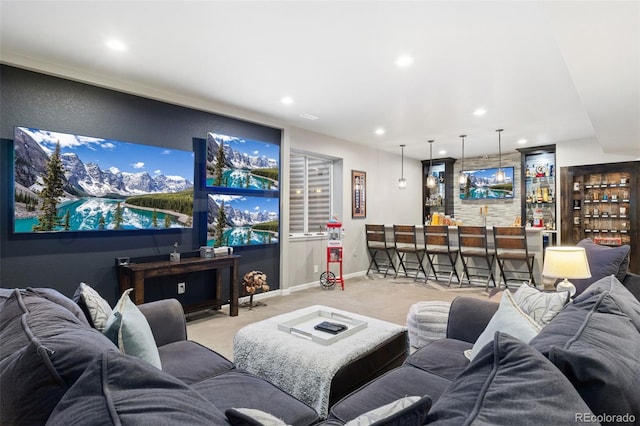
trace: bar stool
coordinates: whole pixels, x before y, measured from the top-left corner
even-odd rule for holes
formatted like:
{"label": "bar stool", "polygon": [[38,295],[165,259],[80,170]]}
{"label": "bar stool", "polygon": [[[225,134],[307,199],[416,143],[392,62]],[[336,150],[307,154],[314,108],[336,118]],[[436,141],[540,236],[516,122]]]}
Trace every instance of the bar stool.
{"label": "bar stool", "polygon": [[[455,267],[459,254],[459,248],[451,248],[449,234],[449,226],[430,225],[432,226],[424,226],[423,231],[425,246],[425,250],[429,265],[425,279],[425,283],[431,270],[432,270],[436,281],[438,281],[437,271],[435,266],[449,268],[449,278],[447,284],[449,287],[454,274],[460,285],[462,284]],[[438,263],[439,256],[445,259],[449,261],[445,263],[442,262]]]}
{"label": "bar stool", "polygon": [[[417,242],[415,225],[394,225],[394,242],[395,250],[398,256],[399,261],[399,265],[396,271],[395,277],[396,279],[401,267],[404,272],[405,276],[409,276],[407,272],[407,266],[415,265],[415,268],[408,268],[415,271],[414,281],[417,280],[419,272],[422,271],[426,278],[426,272],[423,265],[423,261],[426,249],[418,247]],[[408,255],[412,255],[415,259],[411,259]]]}
{"label": "bar stool", "polygon": [[384,225],[366,224],[365,223],[367,248],[371,259],[366,275],[368,275],[373,266],[378,273],[382,273],[380,268],[384,268],[384,276],[386,277],[390,268],[392,268],[394,273],[397,271],[393,262],[393,254],[395,249],[393,245],[387,243],[385,229]]}
{"label": "bar stool", "polygon": [[[469,270],[478,271],[484,271],[487,273],[486,282],[486,287],[488,291],[489,280],[496,286],[493,270],[495,258],[495,251],[488,248],[487,235],[486,227],[482,226],[458,226],[458,237],[460,256],[463,266],[463,273],[462,280],[466,275],[469,285],[472,277],[485,277],[478,273],[470,274]],[[477,264],[468,260],[479,259]],[[485,267],[482,263],[486,263]]]}
{"label": "bar stool", "polygon": [[[500,279],[498,285],[504,280],[506,289],[508,286],[506,271],[513,275],[511,279],[516,280],[519,274],[528,274],[528,284],[535,286],[535,281],[533,273],[533,269],[535,253],[529,253],[528,250],[526,231],[524,227],[495,227],[494,225],[493,230],[497,262],[500,270]],[[528,271],[515,268],[509,270],[505,269],[505,262],[521,261],[525,263]]]}

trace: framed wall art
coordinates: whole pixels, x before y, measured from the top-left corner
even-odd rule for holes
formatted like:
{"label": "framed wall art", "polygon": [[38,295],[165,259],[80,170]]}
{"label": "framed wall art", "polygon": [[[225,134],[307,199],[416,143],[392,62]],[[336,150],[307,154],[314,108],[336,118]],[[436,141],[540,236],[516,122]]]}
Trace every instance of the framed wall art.
{"label": "framed wall art", "polygon": [[362,171],[352,170],[351,175],[352,199],[352,218],[366,218],[366,172]]}

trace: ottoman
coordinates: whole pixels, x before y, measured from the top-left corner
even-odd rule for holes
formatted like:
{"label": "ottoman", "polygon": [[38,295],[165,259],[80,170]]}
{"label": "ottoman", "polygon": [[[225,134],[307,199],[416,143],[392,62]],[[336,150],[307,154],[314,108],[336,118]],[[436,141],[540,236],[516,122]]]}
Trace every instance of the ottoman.
{"label": "ottoman", "polygon": [[438,340],[446,337],[447,324],[451,302],[437,301],[423,301],[412,305],[407,316],[407,326],[411,348],[418,349],[435,340]]}
{"label": "ottoman", "polygon": [[[409,352],[406,327],[400,325],[320,305],[316,305],[247,325],[239,330],[234,339],[234,363],[238,367],[267,380],[312,407],[321,418],[327,418],[329,407],[356,389],[388,371],[402,364]],[[337,315],[331,321],[341,322],[340,317],[366,322],[366,326],[351,334],[345,331],[345,337],[329,344],[323,344],[280,329],[279,325],[290,323],[298,318],[304,318],[321,311]],[[323,319],[312,319],[311,322],[319,322]]]}

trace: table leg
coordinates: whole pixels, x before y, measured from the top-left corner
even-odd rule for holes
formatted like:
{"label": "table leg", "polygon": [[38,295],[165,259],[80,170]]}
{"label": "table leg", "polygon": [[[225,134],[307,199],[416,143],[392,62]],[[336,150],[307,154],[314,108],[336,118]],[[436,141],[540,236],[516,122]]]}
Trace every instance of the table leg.
{"label": "table leg", "polygon": [[215,308],[219,310],[221,308],[222,304],[222,272],[220,268],[216,268],[216,283],[215,294],[216,304]]}
{"label": "table leg", "polygon": [[134,303],[137,305],[144,303],[144,277],[140,274],[134,274],[134,286],[133,284],[134,291]]}
{"label": "table leg", "polygon": [[238,268],[239,264],[237,258],[234,258],[232,267],[230,269],[230,283],[231,287],[230,292],[230,316],[238,316],[239,306],[239,291]]}

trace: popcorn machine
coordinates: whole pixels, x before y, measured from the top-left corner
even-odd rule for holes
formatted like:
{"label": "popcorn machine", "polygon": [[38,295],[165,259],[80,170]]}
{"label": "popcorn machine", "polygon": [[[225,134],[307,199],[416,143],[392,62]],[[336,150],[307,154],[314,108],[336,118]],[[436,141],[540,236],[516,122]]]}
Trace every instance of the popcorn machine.
{"label": "popcorn machine", "polygon": [[[344,290],[343,267],[342,262],[343,258],[342,235],[342,223],[335,221],[327,222],[328,239],[327,246],[327,264],[326,271],[323,272],[320,277],[320,283],[323,288],[333,288],[337,282],[341,285],[341,289]],[[330,269],[332,263],[339,264],[339,276],[337,277]]]}

